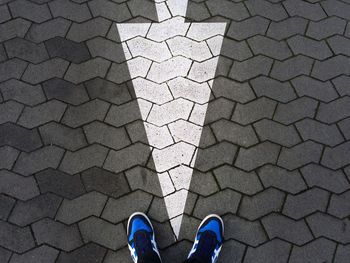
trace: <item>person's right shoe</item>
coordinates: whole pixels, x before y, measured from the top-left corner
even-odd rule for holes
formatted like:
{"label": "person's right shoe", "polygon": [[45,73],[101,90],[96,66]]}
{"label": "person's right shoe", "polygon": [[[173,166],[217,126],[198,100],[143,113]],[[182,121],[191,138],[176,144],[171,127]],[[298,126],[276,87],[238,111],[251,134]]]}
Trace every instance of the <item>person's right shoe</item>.
{"label": "person's right shoe", "polygon": [[224,235],[224,227],[223,220],[219,216],[215,215],[209,215],[202,221],[199,227],[196,235],[194,244],[189,254],[186,262],[190,263],[194,262],[197,263],[215,263],[218,259],[218,257],[222,247]]}

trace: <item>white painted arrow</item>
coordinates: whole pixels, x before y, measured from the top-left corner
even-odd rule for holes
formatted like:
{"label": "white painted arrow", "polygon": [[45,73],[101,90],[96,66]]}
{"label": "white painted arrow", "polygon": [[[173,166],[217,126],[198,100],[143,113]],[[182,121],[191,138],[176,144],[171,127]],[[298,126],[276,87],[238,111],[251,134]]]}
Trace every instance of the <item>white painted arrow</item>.
{"label": "white painted arrow", "polygon": [[150,146],[151,146],[153,159],[160,183],[170,221],[177,238],[179,234],[196,156],[196,150],[199,145],[208,104],[211,93],[212,80],[214,79],[225,30],[227,23],[186,23],[184,19],[186,14],[187,0],[169,0],[156,4],[159,23],[130,23],[116,24],[125,53],[130,55],[131,59],[127,62]]}

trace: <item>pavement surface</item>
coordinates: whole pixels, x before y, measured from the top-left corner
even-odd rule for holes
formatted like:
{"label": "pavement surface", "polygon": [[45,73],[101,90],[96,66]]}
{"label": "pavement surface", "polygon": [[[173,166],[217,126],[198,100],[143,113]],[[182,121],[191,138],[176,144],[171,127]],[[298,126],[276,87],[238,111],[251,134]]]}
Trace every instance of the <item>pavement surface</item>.
{"label": "pavement surface", "polygon": [[[154,223],[164,262],[181,262],[187,255],[198,224],[209,212],[222,215],[226,225],[226,240],[219,262],[349,262],[350,255],[350,0],[242,0],[217,0],[189,1],[187,21],[228,23],[210,99],[197,154],[192,167],[194,171],[178,241],[174,237],[152,155],[154,151],[143,124],[142,110],[137,101],[127,62],[132,59],[120,42],[116,23],[141,23],[158,21],[155,3],[138,0],[51,0],[0,0],[0,263],[54,263],[131,262],[126,245],[126,220],[135,211],[147,212]],[[157,1],[159,19],[166,21],[172,17],[173,0]],[[203,54],[192,51],[189,56],[196,54],[199,66],[209,61]],[[200,41],[195,34],[186,36],[189,46],[196,46]],[[211,38],[204,41],[215,57],[215,47]],[[145,38],[158,43],[164,35],[155,34]],[[142,58],[160,60],[151,53]],[[154,118],[155,126],[160,119]]]}

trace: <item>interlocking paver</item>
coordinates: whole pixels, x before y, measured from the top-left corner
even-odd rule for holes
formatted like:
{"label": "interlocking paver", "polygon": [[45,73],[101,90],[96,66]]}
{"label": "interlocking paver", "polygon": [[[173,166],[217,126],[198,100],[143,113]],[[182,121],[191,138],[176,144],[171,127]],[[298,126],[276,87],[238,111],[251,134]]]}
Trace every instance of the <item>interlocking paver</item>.
{"label": "interlocking paver", "polygon": [[229,29],[227,34],[231,37],[238,40],[243,40],[251,36],[253,36],[259,34],[265,34],[269,24],[269,20],[266,19],[258,16],[255,16],[239,22],[233,21],[232,22]]}
{"label": "interlocking paver", "polygon": [[335,1],[326,1],[323,3],[322,4],[323,8],[324,8],[328,15],[332,16],[332,15],[340,17],[345,19],[349,19],[349,15],[348,14],[350,10],[350,9],[349,5],[343,2],[337,0]]}
{"label": "interlocking paver", "polygon": [[81,42],[92,38],[98,36],[105,36],[111,24],[111,22],[101,17],[98,17],[87,21],[83,23],[73,23],[69,30],[66,38],[77,42]]}
{"label": "interlocking paver", "polygon": [[[0,219],[4,221],[6,221],[8,217],[12,210],[13,206],[14,206],[16,201],[12,198],[2,194],[0,196]],[[0,258],[1,260],[1,255]]]}
{"label": "interlocking paver", "polygon": [[[10,102],[1,103],[0,106],[0,124],[5,124],[3,123],[10,122],[15,123],[20,115],[24,107],[24,106],[18,103],[13,101],[8,101]],[[1,127],[0,129],[1,131]]]}
{"label": "interlocking paver", "polygon": [[[290,57],[292,54],[289,48],[286,43],[287,42],[279,42],[263,36],[258,35],[248,39],[248,43],[249,45],[252,49],[255,55],[256,54],[260,54],[268,56],[278,60],[284,60]],[[292,45],[292,49],[295,53],[295,49],[294,51]]]}
{"label": "interlocking paver", "polygon": [[10,3],[9,7],[14,18],[15,17],[22,17],[37,23],[41,23],[45,21],[50,19],[51,17],[50,11],[47,5],[41,5],[33,3],[29,1],[23,0],[17,0]]}
{"label": "interlocking paver", "polygon": [[348,191],[340,195],[333,195],[330,200],[328,211],[328,213],[335,216],[340,218],[344,218],[349,215],[350,211],[349,201],[348,201],[350,197],[350,191]]}
{"label": "interlocking paver", "polygon": [[82,22],[87,20],[91,18],[91,14],[90,13],[87,5],[85,4],[77,4],[68,0],[57,0],[50,2],[49,5],[51,11],[54,17],[61,17],[78,22]]}
{"label": "interlocking paver", "polygon": [[25,70],[28,64],[27,62],[14,58],[15,59],[8,60],[0,64],[0,82],[5,81],[12,78],[19,79]]}
{"label": "interlocking paver", "polygon": [[327,17],[326,13],[324,11],[319,3],[308,3],[304,1],[300,0],[289,0],[282,2],[285,7],[288,13],[292,16],[299,16],[308,19],[316,21],[320,20]]}
{"label": "interlocking paver", "polygon": [[312,76],[323,81],[325,81],[333,78],[343,74],[345,75],[349,75],[350,73],[349,62],[350,64],[350,58],[342,55],[338,55],[336,56],[328,59],[324,61],[316,61],[312,71]]}
{"label": "interlocking paver", "polygon": [[220,15],[225,17],[230,18],[233,20],[243,20],[243,19],[248,17],[249,15],[247,10],[243,4],[244,3],[235,3],[230,1],[224,0],[223,0],[216,1],[208,1],[207,5],[212,15],[217,16],[215,15]]}
{"label": "interlocking paver", "polygon": [[40,24],[33,24],[30,28],[26,37],[28,40],[39,43],[50,39],[56,37],[64,37],[68,31],[69,28],[71,24],[71,22],[61,17],[56,18]]}
{"label": "interlocking paver", "polygon": [[345,143],[335,147],[336,148],[330,148],[326,147],[321,163],[327,167],[328,167],[335,170],[343,167],[347,165],[349,161],[348,159],[348,155],[350,151],[350,142],[345,142]]}
{"label": "interlocking paver", "polygon": [[307,30],[307,35],[318,40],[326,38],[333,35],[339,34],[343,34],[344,31],[346,26],[346,21],[338,17],[330,17],[323,20],[316,22],[311,21]]}
{"label": "interlocking paver", "polygon": [[279,22],[272,22],[267,32],[267,36],[271,37],[277,40],[281,40],[297,34],[302,34],[304,33],[308,23],[308,21],[302,18],[298,17],[291,17]]}
{"label": "interlocking paver", "polygon": [[59,251],[51,247],[44,245],[43,245],[39,247],[20,255],[16,254],[12,257],[10,262],[13,263],[54,263],[59,253]]}
{"label": "interlocking paver", "polygon": [[350,254],[349,245],[338,245],[335,255],[335,259],[334,257],[335,262],[344,263],[345,263],[348,258],[349,258]]}
{"label": "interlocking paver", "polygon": [[348,56],[350,55],[350,47],[349,49],[350,44],[350,40],[347,38],[340,36],[337,35],[337,36],[332,37],[327,40],[330,46],[336,55],[341,54]]}
{"label": "interlocking paver", "polygon": [[286,60],[282,62],[276,62],[273,67],[270,75],[274,78],[281,81],[285,81],[291,79],[300,75],[309,75],[312,67],[313,61],[312,59],[301,55],[297,56],[293,57]]}
{"label": "interlocking paver", "polygon": [[61,263],[89,263],[102,262],[103,259],[106,253],[106,249],[98,245],[93,243],[89,243],[89,244],[83,246],[69,253],[65,252],[61,252],[56,262]]}
{"label": "interlocking paver", "polygon": [[11,14],[10,16],[9,10],[7,6],[8,5],[2,5],[0,8],[0,23],[6,22],[7,21],[11,19]]}
{"label": "interlocking paver", "polygon": [[[95,17],[99,17],[100,16],[118,22],[124,21],[132,17],[126,3],[116,3],[105,0],[94,0],[94,1],[87,2],[89,6],[93,16]],[[130,7],[132,11],[135,6],[137,2],[133,2],[136,3],[130,6]],[[143,9],[143,14],[146,15],[148,11],[144,10]]]}
{"label": "interlocking paver", "polygon": [[23,38],[30,27],[32,23],[27,20],[20,18],[19,18],[0,24],[0,41],[2,42],[9,39],[16,37],[21,37]]}
{"label": "interlocking paver", "polygon": [[0,164],[0,169],[6,169],[10,170],[11,169],[19,154],[19,151],[9,146],[2,146],[4,147],[0,147],[0,158],[2,161]]}
{"label": "interlocking paver", "polygon": [[245,257],[244,262],[250,263],[254,262],[258,263],[259,262],[261,263],[270,261],[277,262],[287,262],[291,248],[291,245],[287,242],[276,239],[275,239],[256,248],[249,247],[247,250]]}
{"label": "interlocking paver", "polygon": [[288,17],[286,12],[282,5],[280,3],[274,4],[264,0],[260,1],[256,0],[250,0],[246,2],[246,4],[249,10],[252,15],[260,15],[274,21],[279,21],[284,19]]}
{"label": "interlocking paver", "polygon": [[288,44],[295,55],[299,55],[300,54],[311,57],[318,60],[323,60],[333,55],[332,54],[332,53],[325,41],[318,41],[310,39],[307,38],[299,35],[298,35],[288,39]]}
{"label": "interlocking paver", "polygon": [[8,223],[3,221],[0,221],[0,245],[3,247],[16,252],[18,253],[22,253],[26,251],[35,247],[35,242],[29,227],[22,228]]}
{"label": "interlocking paver", "polygon": [[340,122],[339,123],[340,130],[341,130],[347,140],[349,140],[350,138],[350,119],[348,118]]}
{"label": "interlocking paver", "polygon": [[345,118],[348,116],[348,110],[347,110],[350,104],[350,97],[342,97],[327,104],[325,103],[321,103],[319,107],[317,115],[317,119],[323,122],[330,124],[336,122]]}

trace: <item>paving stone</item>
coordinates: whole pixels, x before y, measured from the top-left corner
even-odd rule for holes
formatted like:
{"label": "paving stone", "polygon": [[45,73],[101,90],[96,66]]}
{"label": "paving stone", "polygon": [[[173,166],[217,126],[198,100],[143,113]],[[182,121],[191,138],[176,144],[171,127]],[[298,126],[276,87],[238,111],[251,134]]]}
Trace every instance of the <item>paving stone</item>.
{"label": "paving stone", "polygon": [[35,173],[48,168],[57,168],[62,157],[64,152],[64,150],[55,146],[47,146],[35,151],[30,153],[26,153],[22,152],[19,157],[15,165],[13,170],[25,176],[29,176]]}
{"label": "paving stone", "polygon": [[[43,102],[46,101],[45,95],[44,94],[41,88],[41,86],[37,85],[34,86],[14,79],[12,79],[7,81],[0,84],[0,90],[2,93],[4,100],[14,100],[22,103],[28,105],[33,106]],[[17,104],[10,104],[9,105],[13,106]]]}
{"label": "paving stone", "polygon": [[67,152],[61,162],[59,169],[64,172],[71,174],[74,174],[95,166],[101,167],[108,153],[108,149],[102,146],[94,144],[75,152]]}
{"label": "paving stone", "polygon": [[47,169],[47,170],[37,173],[35,177],[41,192],[42,193],[50,193],[50,192],[68,199],[72,199],[84,194],[85,190],[83,184],[79,175],[72,176],[56,170],[52,169]]}
{"label": "paving stone", "polygon": [[66,61],[59,58],[54,58],[46,61],[36,65],[30,64],[27,68],[22,77],[23,80],[28,82],[32,84],[37,84],[46,80],[49,79],[56,77],[58,78],[62,78],[67,68],[69,63]]}
{"label": "paving stone", "polygon": [[19,151],[9,146],[2,146],[4,147],[0,147],[0,159],[2,160],[0,164],[0,169],[4,169],[11,170],[11,169],[19,154]]}
{"label": "paving stone", "polygon": [[349,19],[349,15],[350,9],[349,5],[343,2],[339,1],[324,1],[326,2],[322,3],[322,6],[325,10],[329,16],[337,16],[345,19]]}
{"label": "paving stone", "polygon": [[307,188],[305,184],[299,171],[288,171],[284,169],[270,165],[266,165],[258,170],[258,174],[265,188],[272,186],[278,189],[285,191],[289,193],[296,194],[306,189]]}
{"label": "paving stone", "polygon": [[8,262],[8,261],[10,258],[12,254],[10,251],[0,247],[0,258],[1,262]]}
{"label": "paving stone", "polygon": [[115,251],[108,250],[104,260],[104,263],[121,263],[126,262],[131,263],[132,261],[132,259],[130,257],[130,253],[128,248],[124,248],[115,252]]}
{"label": "paving stone", "polygon": [[278,105],[273,119],[286,125],[287,125],[291,124],[299,120],[303,119],[307,117],[313,118],[316,112],[317,107],[318,103],[314,100],[306,97],[302,97],[302,98],[297,99],[286,104],[280,104]]}
{"label": "paving stone", "polygon": [[6,61],[8,58],[7,56],[4,48],[3,45],[0,45],[0,62]]}
{"label": "paving stone", "polygon": [[67,38],[74,41],[79,42],[85,41],[94,37],[99,36],[100,36],[104,37],[107,33],[109,28],[110,28],[111,22],[103,18],[99,17],[92,19],[83,23],[73,23],[67,35]]}
{"label": "paving stone", "polygon": [[25,151],[32,151],[41,147],[42,143],[39,134],[36,130],[28,130],[22,127],[9,123],[4,124],[0,125],[0,145],[3,146],[8,145],[19,149]]}
{"label": "paving stone", "polygon": [[[197,193],[202,196],[208,196],[219,191],[219,188],[216,182],[212,173],[210,172],[206,173],[202,173],[197,171],[193,171],[191,182],[190,189],[196,193]],[[172,180],[174,180],[173,177]]]}
{"label": "paving stone", "polygon": [[16,18],[17,17],[21,17],[37,23],[41,23],[45,21],[50,19],[51,17],[50,11],[47,5],[40,5],[24,0],[17,0],[15,1],[10,3],[9,6],[12,16]]}
{"label": "paving stone", "polygon": [[339,263],[345,263],[348,258],[349,258],[350,254],[349,245],[345,246],[346,245],[341,245],[339,244],[336,251],[335,255],[334,262]]}
{"label": "paving stone", "polygon": [[[131,15],[126,4],[120,3],[116,3],[104,0],[98,0],[96,1],[92,1],[88,3],[91,11],[94,17],[96,17],[101,16],[114,21],[119,22],[124,21],[132,17],[131,16]],[[135,5],[135,4],[131,5],[130,6],[132,11]],[[145,10],[143,14],[147,14]]]}
{"label": "paving stone", "polygon": [[[292,54],[289,48],[286,43],[287,42],[279,42],[263,36],[258,35],[248,39],[248,43],[249,45],[252,49],[255,55],[260,54],[268,56],[278,60],[284,60],[290,57]],[[292,49],[294,52],[293,48]]]}
{"label": "paving stone", "polygon": [[307,262],[331,262],[336,248],[336,244],[333,242],[329,240],[322,238],[315,240],[308,244],[302,247],[293,247],[290,258],[290,262],[299,262],[307,260]]}
{"label": "paving stone", "polygon": [[350,163],[348,158],[350,150],[350,142],[346,142],[342,144],[333,148],[326,147],[326,148],[323,155],[321,163],[327,167],[328,167],[335,170],[346,166]]}
{"label": "paving stone", "polygon": [[260,75],[267,75],[269,72],[271,68],[272,64],[272,59],[259,55],[247,60],[246,60],[242,62],[234,62],[229,75],[232,78],[239,81],[244,81],[254,77],[256,77]]}
{"label": "paving stone", "polygon": [[285,168],[289,170],[293,170],[303,166],[309,163],[318,163],[320,159],[323,150],[323,146],[311,141],[307,141],[288,149],[283,147],[278,160],[278,165]]}
{"label": "paving stone", "polygon": [[348,119],[345,119],[340,122],[339,121],[339,126],[341,131],[344,135],[347,140],[349,140],[350,138],[350,118],[346,118]]}
{"label": "paving stone", "polygon": [[325,19],[317,22],[315,22],[311,21],[307,30],[306,35],[316,39],[318,40],[323,39],[336,34],[340,34],[342,35],[346,26],[346,21],[338,17],[329,17]]}
{"label": "paving stone", "polygon": [[258,263],[259,262],[261,263],[271,261],[276,262],[280,262],[280,263],[289,261],[288,260],[289,254],[291,249],[291,245],[289,243],[276,239],[271,241],[270,241],[256,248],[248,247],[245,257],[244,262],[249,263],[254,262]]}
{"label": "paving stone", "polygon": [[327,207],[329,196],[328,192],[317,188],[313,188],[308,190],[297,195],[288,195],[285,202],[283,209],[283,214],[288,216],[294,219],[298,220],[304,217],[317,211],[325,212]]}
{"label": "paving stone", "polygon": [[62,251],[57,260],[58,263],[93,263],[102,262],[104,257],[106,253],[106,249],[98,245],[93,243],[89,243],[89,244],[83,246],[69,253],[63,252]]}
{"label": "paving stone", "polygon": [[[112,41],[105,39],[101,37],[98,37],[91,40],[87,41],[87,45],[92,56],[93,57],[100,57],[119,63],[126,61],[126,55],[131,56],[130,54],[124,53],[123,49],[122,44],[118,44]],[[128,46],[128,47],[130,51],[130,47]]]}
{"label": "paving stone", "polygon": [[320,4],[316,3],[308,3],[304,1],[300,0],[288,0],[284,2],[283,3],[283,4],[290,16],[298,16],[311,20],[317,21],[327,17],[326,13],[325,13]]}
{"label": "paving stone", "polygon": [[257,134],[262,141],[268,141],[279,144],[282,146],[289,147],[293,146],[297,144],[301,141],[298,134],[296,130],[293,126],[285,126],[271,120],[264,119],[254,124],[254,127]]}
{"label": "paving stone", "polygon": [[34,128],[48,122],[53,121],[59,122],[64,113],[66,108],[66,104],[55,100],[53,100],[48,102],[44,103],[32,108],[25,107],[17,123],[27,128]]}
{"label": "paving stone", "polygon": [[51,11],[54,17],[61,17],[78,22],[82,22],[87,20],[91,18],[91,16],[87,5],[85,4],[77,4],[72,2],[68,0],[57,0],[50,2],[49,5]]}
{"label": "paving stone", "polygon": [[7,6],[8,5],[2,5],[0,8],[0,23],[6,22],[7,21],[11,19],[11,14],[10,16],[9,10]]}
{"label": "paving stone", "polygon": [[269,24],[269,20],[266,19],[258,16],[255,16],[239,22],[233,21],[232,21],[227,34],[228,36],[238,40],[243,40],[248,38],[249,37],[259,34],[264,35],[267,29]]}
{"label": "paving stone", "polygon": [[230,18],[233,20],[242,20],[249,17],[249,14],[243,3],[236,3],[229,1],[223,0],[219,0],[221,1],[208,1],[207,4],[211,14],[214,16],[220,15],[225,17]]}
{"label": "paving stone", "polygon": [[[225,38],[222,45],[220,55],[225,56],[234,60],[242,61],[247,59],[253,56],[253,55],[246,42],[242,41],[240,42],[226,38]],[[210,46],[212,40],[216,42],[217,42],[214,38],[210,40],[207,40],[208,45]],[[254,52],[255,54],[255,50],[253,50]]]}
{"label": "paving stone", "polygon": [[253,15],[259,15],[267,18],[274,21],[279,21],[284,19],[288,17],[288,16],[282,5],[280,3],[274,4],[264,0],[260,1],[256,0],[250,0],[246,2],[246,5],[252,16]]}
{"label": "paving stone", "polygon": [[349,56],[350,54],[350,50],[349,45],[350,47],[350,41],[349,39],[342,36],[336,36],[332,37],[327,40],[330,46],[336,55],[341,54]]}
{"label": "paving stone", "polygon": [[347,217],[350,213],[350,208],[349,204],[350,192],[348,191],[340,195],[332,195],[331,199],[329,204],[328,213],[335,216],[339,218],[343,218]]}
{"label": "paving stone", "polygon": [[55,37],[45,42],[45,45],[51,58],[56,57],[58,57],[77,64],[85,61],[91,58],[90,57],[89,51],[84,43],[77,43],[66,39],[61,37]]}
{"label": "paving stone", "polygon": [[48,59],[48,54],[45,48],[44,44],[35,44],[30,42],[30,41],[18,38],[14,38],[14,39],[7,41],[4,45],[7,52],[8,57],[11,58],[19,58],[35,64],[42,62]]}
{"label": "paving stone", "polygon": [[33,24],[30,28],[26,37],[29,40],[38,43],[48,40],[55,37],[64,37],[68,31],[69,28],[71,24],[71,22],[61,17],[60,17],[53,19],[41,24]]}
{"label": "paving stone", "polygon": [[12,78],[19,79],[22,75],[26,68],[28,64],[27,62],[14,58],[15,59],[8,60],[0,64],[0,82],[2,82]]}
{"label": "paving stone", "polygon": [[17,18],[4,23],[0,24],[0,42],[1,42],[17,37],[24,37],[24,36],[28,30],[31,24],[31,22],[21,18]]}
{"label": "paving stone", "polygon": [[281,40],[297,34],[304,34],[308,21],[302,18],[298,17],[291,17],[279,22],[273,22],[271,23],[267,32],[267,36],[271,37],[278,40]]}
{"label": "paving stone", "polygon": [[350,225],[349,219],[340,220],[336,218],[329,215],[318,212],[308,217],[306,220],[311,230],[317,239],[319,237],[325,237],[337,241],[341,243],[348,243],[350,238],[349,231],[349,223]]}
{"label": "paving stone", "polygon": [[[162,84],[155,84],[150,81],[141,81],[141,79],[137,79],[133,81],[136,87],[135,86],[137,96],[150,101],[159,105],[166,103],[174,99],[172,97],[176,99],[181,98],[185,98],[188,100],[201,104],[207,103],[210,95],[210,87],[208,83],[197,83],[191,80],[181,77],[179,77]],[[137,87],[139,86],[143,86],[143,88]]]}
{"label": "paving stone", "polygon": [[285,103],[290,101],[296,98],[296,95],[292,87],[288,81],[284,83],[264,76],[260,76],[260,77],[254,79],[250,81],[251,85],[258,97],[262,97],[265,96],[274,100]]}
{"label": "paving stone", "polygon": [[242,244],[238,242],[233,240],[229,240],[229,241],[224,242],[222,251],[220,254],[220,258],[221,258],[223,262],[229,261],[236,262],[241,262],[241,261],[243,258],[245,250],[245,246]]}
{"label": "paving stone", "polygon": [[312,76],[323,81],[325,81],[333,78],[343,74],[345,75],[349,75],[350,73],[349,65],[350,61],[350,58],[346,57],[342,55],[338,55],[321,62],[320,61],[316,61],[312,71]]}
{"label": "paving stone", "polygon": [[254,247],[260,245],[268,240],[262,226],[259,221],[251,222],[245,220],[234,215],[227,215],[223,217],[225,227],[226,225],[225,234],[226,238],[232,238],[246,244]]}
{"label": "paving stone", "polygon": [[43,245],[21,255],[16,254],[12,257],[10,262],[13,263],[54,263],[59,253],[59,251],[55,249],[45,245]]}
{"label": "paving stone", "polygon": [[106,114],[109,107],[109,104],[103,101],[97,99],[88,102],[79,106],[69,106],[63,117],[62,122],[67,125],[73,128],[75,128],[80,127],[80,126],[91,122],[95,120],[100,120],[101,122],[104,118]]}
{"label": "paving stone", "polygon": [[301,167],[301,172],[305,180],[309,187],[317,186],[335,193],[341,193],[346,190],[350,188],[350,185],[345,176],[341,171],[334,171],[320,166],[315,164],[311,164],[307,166],[302,168]]}
{"label": "paving stone", "polygon": [[92,122],[84,127],[84,132],[86,137],[89,144],[98,143],[110,148],[117,150],[121,149],[131,144],[125,129],[121,128],[116,128],[112,127],[100,122]]}
{"label": "paving stone", "polygon": [[46,218],[39,221],[33,224],[32,225],[32,229],[36,240],[39,245],[43,244],[47,244],[66,251],[70,251],[75,249],[81,246],[82,242],[77,225],[67,226],[51,219]]}
{"label": "paving stone", "polygon": [[156,11],[157,11],[153,3],[147,2],[149,3],[142,3],[138,1],[134,0],[133,0],[129,2],[131,4],[129,4],[132,16],[135,17],[141,16],[153,21],[158,21],[158,19],[156,17]]}
{"label": "paving stone", "polygon": [[3,247],[18,253],[22,253],[36,246],[31,232],[29,227],[22,228],[15,226],[3,221],[0,221],[0,245]]}
{"label": "paving stone", "polygon": [[338,121],[349,116],[348,107],[349,109],[350,102],[350,98],[348,97],[344,97],[333,101],[327,104],[323,103],[321,103],[318,110],[317,119],[323,122],[330,124]]}
{"label": "paving stone", "polygon": [[[128,103],[118,106],[112,105],[104,121],[116,127],[120,127],[128,123],[132,122],[136,120],[141,120],[141,114],[138,107],[139,107],[136,100],[135,100]],[[151,108],[151,104],[150,107],[148,108]]]}
{"label": "paving stone", "polygon": [[282,62],[277,61],[274,65],[273,67],[270,75],[274,78],[281,81],[285,81],[296,77],[300,75],[309,75],[312,67],[313,61],[313,60],[307,57],[300,55],[298,55]]}
{"label": "paving stone", "polygon": [[293,37],[288,39],[288,44],[295,55],[297,55],[301,54],[319,60],[323,60],[333,55],[330,49],[326,43],[325,41],[318,41],[310,39],[307,38],[299,35]]}
{"label": "paving stone", "polygon": [[100,216],[101,213],[107,200],[106,196],[100,193],[96,192],[90,192],[83,195],[73,200],[64,200],[61,205],[57,213],[56,218],[57,220],[66,224],[70,225],[90,216]]}
{"label": "paving stone", "polygon": [[[12,198],[2,194],[0,194],[0,219],[4,221],[7,221],[7,219],[11,212],[13,207],[15,204],[16,200]],[[1,251],[0,254],[1,255]],[[1,260],[1,256],[0,257]]]}

